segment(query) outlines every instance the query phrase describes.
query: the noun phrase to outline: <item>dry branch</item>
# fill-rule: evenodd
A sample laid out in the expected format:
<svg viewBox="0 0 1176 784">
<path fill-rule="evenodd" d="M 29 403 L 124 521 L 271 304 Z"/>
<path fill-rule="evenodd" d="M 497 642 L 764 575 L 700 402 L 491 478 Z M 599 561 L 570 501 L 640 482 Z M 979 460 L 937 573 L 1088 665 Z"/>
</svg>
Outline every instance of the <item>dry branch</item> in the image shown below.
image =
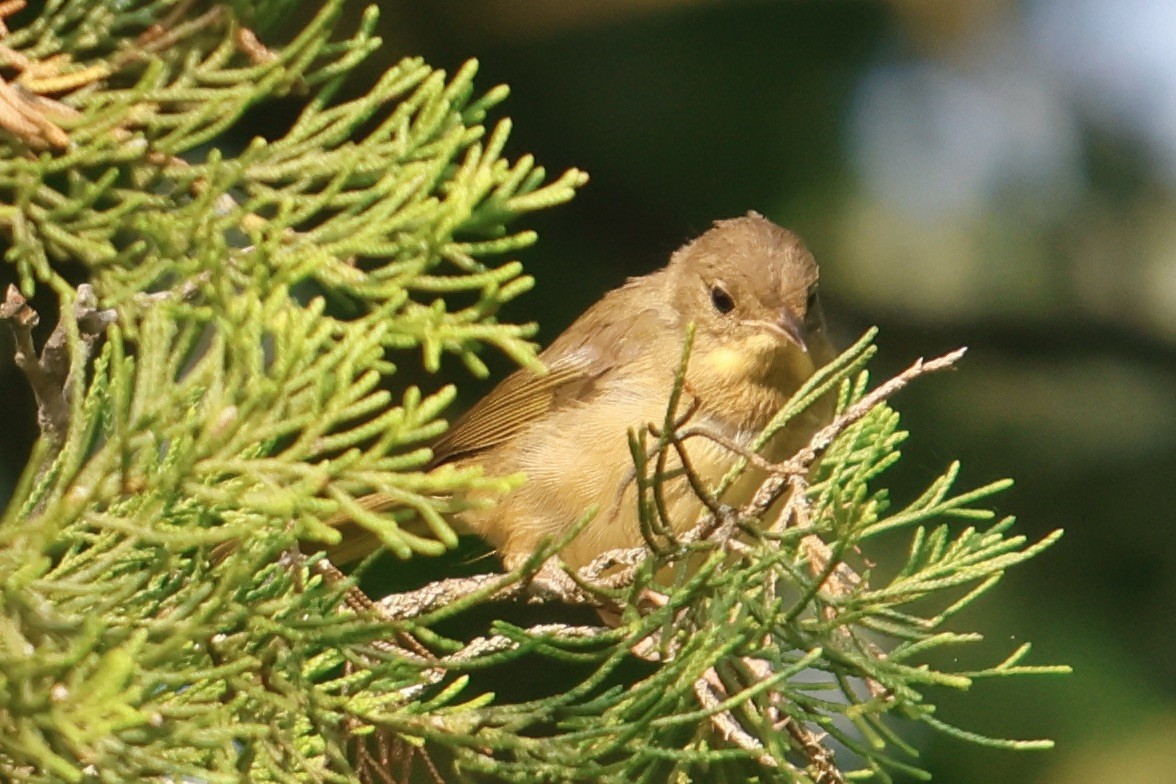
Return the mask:
<svg viewBox="0 0 1176 784">
<path fill-rule="evenodd" d="M 27 378 L 36 398 L 38 409 L 38 424 L 43 435 L 56 445 L 62 444 L 69 426 L 71 373 L 83 372 L 94 344 L 107 328 L 117 320 L 116 311 L 99 309 L 92 287 L 82 283 L 71 307 L 63 305 L 58 323 L 37 356 L 32 333 L 40 318 L 15 286 L 9 285 L 4 303 L 0 304 L 0 319 L 8 323 L 15 340 L 14 362 Z M 69 337 L 68 319 L 75 321 L 80 340 L 77 355 L 73 357 Z"/>
</svg>

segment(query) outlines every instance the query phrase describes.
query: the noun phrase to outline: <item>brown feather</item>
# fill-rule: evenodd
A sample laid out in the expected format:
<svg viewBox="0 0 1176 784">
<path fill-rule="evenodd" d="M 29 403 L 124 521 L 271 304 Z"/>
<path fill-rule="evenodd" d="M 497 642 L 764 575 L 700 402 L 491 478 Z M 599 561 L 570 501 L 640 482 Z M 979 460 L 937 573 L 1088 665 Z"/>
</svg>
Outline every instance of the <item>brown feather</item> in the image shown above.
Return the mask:
<svg viewBox="0 0 1176 784">
<path fill-rule="evenodd" d="M 644 278 L 630 280 L 628 284 L 608 294 L 582 315 L 550 346 L 538 356 L 548 372 L 542 375 L 522 368 L 503 381 L 462 416 L 433 446 L 433 465 L 439 465 L 472 457 L 514 439 L 529 426 L 568 404 L 585 405 L 594 399 L 596 386 L 616 369 L 628 365 L 643 348 L 648 348 L 650 335 L 662 333 L 669 326 L 657 309 L 646 307 L 642 291 L 652 281 Z"/>
<path fill-rule="evenodd" d="M 527 369 L 517 371 L 503 381 L 469 410 L 434 444 L 432 465 L 438 465 L 473 456 L 512 439 L 530 422 L 543 417 L 564 397 L 559 391 L 569 385 L 582 385 L 593 377 L 591 358 L 584 354 L 564 357 L 547 366 L 548 373 L 541 375 Z"/>
</svg>

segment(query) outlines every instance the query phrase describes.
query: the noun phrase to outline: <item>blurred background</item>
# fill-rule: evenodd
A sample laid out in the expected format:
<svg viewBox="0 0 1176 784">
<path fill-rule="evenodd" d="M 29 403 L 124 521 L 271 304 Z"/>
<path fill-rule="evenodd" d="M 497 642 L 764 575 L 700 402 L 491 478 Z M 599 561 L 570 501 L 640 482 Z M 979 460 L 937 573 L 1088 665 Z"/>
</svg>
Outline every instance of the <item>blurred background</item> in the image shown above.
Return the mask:
<svg viewBox="0 0 1176 784">
<path fill-rule="evenodd" d="M 406 54 L 451 71 L 471 56 L 481 60 L 480 87 L 509 83 L 513 96 L 495 115 L 513 118 L 512 154 L 531 153 L 553 173 L 574 165 L 593 179 L 572 203 L 534 216 L 541 241 L 521 257 L 539 283 L 508 316 L 540 322 L 545 343 L 609 287 L 664 264 L 670 252 L 714 221 L 755 209 L 804 236 L 822 265 L 822 291 L 833 334 L 845 346 L 871 324 L 881 327 L 875 377 L 961 344 L 971 348 L 958 372 L 925 379 L 893 401 L 913 435 L 892 481 L 901 502 L 959 457 L 965 487 L 1012 475 L 1018 484 L 995 502 L 1033 540 L 1060 526 L 1068 533 L 1056 547 L 1017 571 L 957 622 L 984 631 L 990 659 L 1032 639 L 1032 663 L 1071 663 L 1074 675 L 978 685 L 969 694 L 935 693 L 946 721 L 992 735 L 1057 739 L 1054 751 L 1023 753 L 989 750 L 927 734 L 912 734 L 937 783 L 1176 782 L 1176 5 L 1169 0 L 991 0 L 852 2 L 705 0 L 400 0 L 384 1 L 380 25 L 386 47 L 370 62 L 373 75 Z M 34 408 L 8 358 L 0 363 L 1 395 L 22 394 L 9 408 L 27 446 Z M 1 456 L 3 491 L 28 452 L 13 441 Z"/>
</svg>

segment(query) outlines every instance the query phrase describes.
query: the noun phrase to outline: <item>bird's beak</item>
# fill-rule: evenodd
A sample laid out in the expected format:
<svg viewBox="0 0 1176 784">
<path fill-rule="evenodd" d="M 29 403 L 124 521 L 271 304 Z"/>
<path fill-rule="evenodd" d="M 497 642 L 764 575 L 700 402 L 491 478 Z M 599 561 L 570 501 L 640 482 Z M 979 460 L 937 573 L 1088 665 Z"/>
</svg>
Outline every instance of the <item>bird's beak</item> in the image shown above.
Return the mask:
<svg viewBox="0 0 1176 784">
<path fill-rule="evenodd" d="M 782 308 L 774 325 L 786 338 L 800 348 L 802 352 L 807 353 L 807 346 L 805 340 L 805 330 L 803 322 L 789 307 Z"/>
</svg>

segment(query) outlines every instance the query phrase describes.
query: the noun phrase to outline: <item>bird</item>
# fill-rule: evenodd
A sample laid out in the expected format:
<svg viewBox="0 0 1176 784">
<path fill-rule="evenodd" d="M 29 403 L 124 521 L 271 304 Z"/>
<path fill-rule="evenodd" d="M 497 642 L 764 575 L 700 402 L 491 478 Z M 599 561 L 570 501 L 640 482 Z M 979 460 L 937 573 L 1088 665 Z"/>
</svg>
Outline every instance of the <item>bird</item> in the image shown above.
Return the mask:
<svg viewBox="0 0 1176 784">
<path fill-rule="evenodd" d="M 479 499 L 454 517 L 455 530 L 476 535 L 494 548 L 508 569 L 521 565 L 546 543 L 559 540 L 592 508 L 597 512 L 558 554 L 568 568 L 579 569 L 609 550 L 643 545 L 628 432 L 664 422 L 689 325 L 693 324 L 694 337 L 682 387 L 692 412 L 689 424 L 746 450 L 805 380 L 834 357 L 818 297 L 818 264 L 799 236 L 754 212 L 719 221 L 671 254 L 666 266 L 609 290 L 537 356 L 546 373 L 522 367 L 501 381 L 432 445 L 432 466 L 481 466 L 488 475 L 522 474 L 526 481 L 501 497 Z M 824 397 L 787 425 L 764 449 L 763 456 L 771 462 L 789 457 L 832 417 L 832 401 Z M 702 482 L 714 486 L 739 456 L 717 440 L 695 437 L 683 443 L 692 469 Z M 695 526 L 704 504 L 680 473 L 662 485 L 672 530 L 679 534 Z M 327 553 L 336 564 L 368 554 L 375 540 L 359 544 L 353 524 L 341 544 Z M 749 500 L 763 477 L 753 466 L 722 498 L 736 506 Z M 360 501 L 377 512 L 391 507 L 394 500 L 376 495 Z M 682 465 L 671 454 L 668 470 Z"/>
</svg>

